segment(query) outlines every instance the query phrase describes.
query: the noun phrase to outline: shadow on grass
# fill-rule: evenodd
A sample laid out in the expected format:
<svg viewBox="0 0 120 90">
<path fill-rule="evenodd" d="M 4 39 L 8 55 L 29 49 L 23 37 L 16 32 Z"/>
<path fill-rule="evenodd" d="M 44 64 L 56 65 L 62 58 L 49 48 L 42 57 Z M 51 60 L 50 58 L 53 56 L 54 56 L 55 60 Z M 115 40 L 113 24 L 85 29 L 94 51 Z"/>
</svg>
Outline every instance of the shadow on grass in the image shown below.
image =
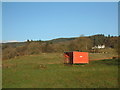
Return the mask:
<svg viewBox="0 0 120 90">
<path fill-rule="evenodd" d="M 84 63 L 86 64 L 63 64 L 66 66 L 71 66 L 69 67 L 78 66 L 89 66 L 93 65 L 91 66 L 96 65 L 119 65 L 120 64 L 120 60 L 118 59 L 106 59 L 102 60 L 90 61 L 90 63 L 88 64 Z"/>
</svg>

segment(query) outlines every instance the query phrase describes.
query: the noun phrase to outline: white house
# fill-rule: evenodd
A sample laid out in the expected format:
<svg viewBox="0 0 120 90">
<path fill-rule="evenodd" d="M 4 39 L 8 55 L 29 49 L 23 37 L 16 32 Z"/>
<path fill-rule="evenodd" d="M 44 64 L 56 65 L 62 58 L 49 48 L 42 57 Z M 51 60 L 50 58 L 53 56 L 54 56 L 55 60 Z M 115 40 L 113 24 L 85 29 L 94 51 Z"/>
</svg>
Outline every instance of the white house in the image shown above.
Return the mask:
<svg viewBox="0 0 120 90">
<path fill-rule="evenodd" d="M 91 48 L 94 49 L 99 48 L 97 49 L 105 48 L 105 45 L 97 45 L 99 46 L 95 46 Z"/>
</svg>

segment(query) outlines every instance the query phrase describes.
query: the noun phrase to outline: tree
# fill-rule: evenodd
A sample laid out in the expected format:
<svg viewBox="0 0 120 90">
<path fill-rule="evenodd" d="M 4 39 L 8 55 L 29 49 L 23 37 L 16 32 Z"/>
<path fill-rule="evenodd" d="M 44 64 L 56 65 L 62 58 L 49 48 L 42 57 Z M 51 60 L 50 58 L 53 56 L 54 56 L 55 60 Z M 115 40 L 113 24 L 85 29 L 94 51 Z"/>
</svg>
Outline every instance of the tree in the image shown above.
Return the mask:
<svg viewBox="0 0 120 90">
<path fill-rule="evenodd" d="M 49 53 L 54 51 L 53 46 L 55 45 L 50 42 L 46 42 L 43 47 L 43 52 L 47 52 L 45 53 L 49 52 Z"/>
<path fill-rule="evenodd" d="M 80 37 L 76 39 L 76 43 L 79 43 L 77 44 L 78 50 L 83 51 L 89 51 L 87 50 L 91 49 L 92 45 L 93 47 L 92 42 L 89 38 L 85 37 Z"/>
<path fill-rule="evenodd" d="M 73 51 L 78 49 L 78 44 L 77 46 L 76 40 L 71 40 L 73 41 L 69 42 L 68 49 L 69 47 L 69 51 Z"/>
<path fill-rule="evenodd" d="M 28 38 L 27 41 L 28 42 L 30 42 Z"/>
<path fill-rule="evenodd" d="M 68 46 L 70 51 L 78 50 L 81 51 L 87 51 L 91 49 L 92 47 L 92 42 L 90 38 L 84 37 L 80 37 L 70 42 Z"/>
<path fill-rule="evenodd" d="M 107 38 L 103 35 L 105 34 L 98 34 L 96 35 L 88 37 L 92 40 L 93 44 L 93 46 L 101 45 L 105 44 L 105 39 Z"/>
</svg>

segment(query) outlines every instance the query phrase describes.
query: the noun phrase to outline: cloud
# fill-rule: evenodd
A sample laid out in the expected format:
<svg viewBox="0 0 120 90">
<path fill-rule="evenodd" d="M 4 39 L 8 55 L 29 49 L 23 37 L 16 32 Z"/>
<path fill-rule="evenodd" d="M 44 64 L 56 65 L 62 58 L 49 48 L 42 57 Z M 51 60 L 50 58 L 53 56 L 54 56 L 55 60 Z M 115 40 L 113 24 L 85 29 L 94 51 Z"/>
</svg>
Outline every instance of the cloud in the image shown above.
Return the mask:
<svg viewBox="0 0 120 90">
<path fill-rule="evenodd" d="M 19 42 L 16 40 L 11 40 L 9 41 L 5 41 L 8 42 Z"/>
<path fill-rule="evenodd" d="M 0 40 L 0 43 L 7 43 L 16 42 L 20 42 L 16 40 L 11 40 L 7 41 L 3 40 Z"/>
</svg>

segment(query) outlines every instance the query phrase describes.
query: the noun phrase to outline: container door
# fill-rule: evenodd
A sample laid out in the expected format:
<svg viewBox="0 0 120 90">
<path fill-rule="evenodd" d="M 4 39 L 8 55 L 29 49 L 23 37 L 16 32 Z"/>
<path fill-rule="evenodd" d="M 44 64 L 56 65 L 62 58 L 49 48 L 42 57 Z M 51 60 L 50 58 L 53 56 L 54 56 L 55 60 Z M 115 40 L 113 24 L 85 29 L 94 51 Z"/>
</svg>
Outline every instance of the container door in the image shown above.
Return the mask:
<svg viewBox="0 0 120 90">
<path fill-rule="evenodd" d="M 64 55 L 65 58 L 64 63 L 68 64 L 72 64 L 73 62 L 73 53 L 71 52 L 65 52 Z"/>
</svg>

